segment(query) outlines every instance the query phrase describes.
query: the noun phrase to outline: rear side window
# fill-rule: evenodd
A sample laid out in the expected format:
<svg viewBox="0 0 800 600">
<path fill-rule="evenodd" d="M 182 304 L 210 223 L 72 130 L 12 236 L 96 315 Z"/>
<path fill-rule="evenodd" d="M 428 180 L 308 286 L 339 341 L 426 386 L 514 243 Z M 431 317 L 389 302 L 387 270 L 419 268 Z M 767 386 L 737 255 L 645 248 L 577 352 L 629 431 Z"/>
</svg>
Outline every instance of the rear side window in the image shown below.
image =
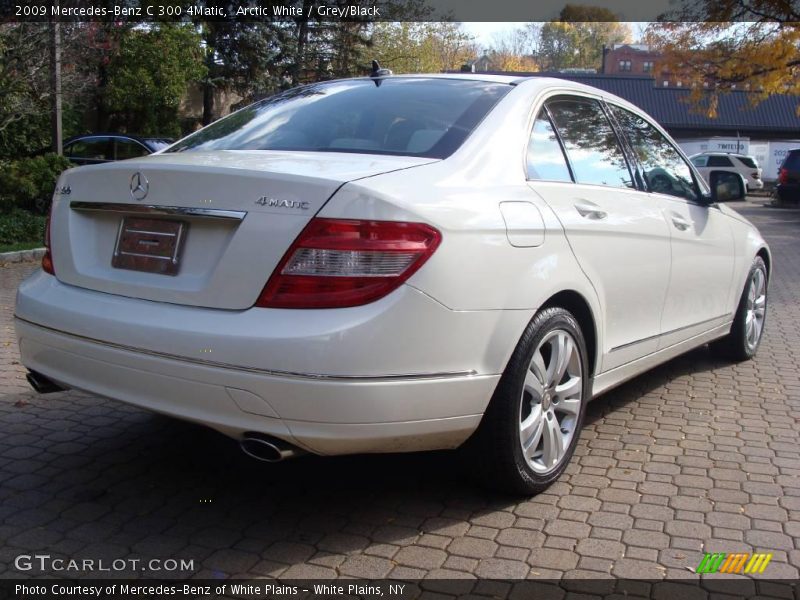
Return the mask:
<svg viewBox="0 0 800 600">
<path fill-rule="evenodd" d="M 64 150 L 64 153 L 67 157 L 91 160 L 111 160 L 111 146 L 112 142 L 110 138 L 86 138 L 88 139 L 78 140 L 67 146 Z"/>
<path fill-rule="evenodd" d="M 162 150 L 172 144 L 174 140 L 164 139 L 147 139 L 146 141 L 152 152 L 156 152 Z"/>
<path fill-rule="evenodd" d="M 547 114 L 543 109 L 534 122 L 528 146 L 527 159 L 527 178 L 531 180 L 560 181 L 572 182 L 572 180 L 562 148 Z"/>
<path fill-rule="evenodd" d="M 140 157 L 149 154 L 149 151 L 140 144 L 132 140 L 115 139 L 116 156 L 116 160 L 123 160 Z"/>
<path fill-rule="evenodd" d="M 645 181 L 649 191 L 693 200 L 698 200 L 699 192 L 693 178 L 691 168 L 665 136 L 643 118 L 617 106 L 610 105 L 610 109 L 630 143 L 642 168 Z"/>
<path fill-rule="evenodd" d="M 708 167 L 732 167 L 733 164 L 729 157 L 723 156 L 709 156 L 708 161 Z"/>
<path fill-rule="evenodd" d="M 787 154 L 782 166 L 784 168 L 795 170 L 800 170 L 800 151 L 792 151 Z"/>
<path fill-rule="evenodd" d="M 389 77 L 381 80 L 357 79 L 308 85 L 288 90 L 247 107 L 189 136 L 170 148 L 168 152 L 231 150 L 276 150 L 407 155 L 442 159 L 453 153 L 499 100 L 512 89 L 511 85 L 466 79 Z"/>
<path fill-rule="evenodd" d="M 579 98 L 550 100 L 547 105 L 557 130 L 564 144 L 576 181 L 580 183 L 627 188 L 635 187 L 627 162 L 616 135 L 602 109 L 601 105 L 595 100 Z"/>
<path fill-rule="evenodd" d="M 750 157 L 736 156 L 738 157 L 734 157 L 745 166 L 754 169 L 758 168 L 758 166 L 754 159 Z"/>
</svg>

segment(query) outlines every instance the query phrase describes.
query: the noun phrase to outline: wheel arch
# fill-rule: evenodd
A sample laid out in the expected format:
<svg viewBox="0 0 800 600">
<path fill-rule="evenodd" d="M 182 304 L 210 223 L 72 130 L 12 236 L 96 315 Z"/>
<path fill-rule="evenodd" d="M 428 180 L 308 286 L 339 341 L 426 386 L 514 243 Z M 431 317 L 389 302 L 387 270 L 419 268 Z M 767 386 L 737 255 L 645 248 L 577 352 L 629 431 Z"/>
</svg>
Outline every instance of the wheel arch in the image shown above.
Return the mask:
<svg viewBox="0 0 800 600">
<path fill-rule="evenodd" d="M 767 271 L 767 281 L 769 281 L 771 277 L 772 265 L 772 260 L 771 255 L 769 251 L 766 246 L 763 246 L 757 251 L 756 256 L 761 257 L 765 264 Z"/>
<path fill-rule="evenodd" d="M 572 313 L 580 326 L 586 342 L 590 368 L 590 376 L 595 376 L 598 364 L 598 337 L 597 322 L 589 303 L 583 295 L 573 290 L 563 290 L 553 295 L 541 306 L 540 311 L 548 308 L 557 307 L 563 308 Z"/>
</svg>

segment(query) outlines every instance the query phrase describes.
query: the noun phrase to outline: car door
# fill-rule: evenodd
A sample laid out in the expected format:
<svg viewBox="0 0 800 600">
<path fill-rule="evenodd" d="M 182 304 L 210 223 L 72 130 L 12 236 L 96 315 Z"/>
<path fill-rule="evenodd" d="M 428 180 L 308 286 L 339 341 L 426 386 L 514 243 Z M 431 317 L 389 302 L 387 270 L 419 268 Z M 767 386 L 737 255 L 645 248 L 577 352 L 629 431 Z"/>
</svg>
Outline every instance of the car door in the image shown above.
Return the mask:
<svg viewBox="0 0 800 600">
<path fill-rule="evenodd" d="M 632 173 L 617 137 L 599 101 L 595 98 L 569 95 L 549 98 L 535 120 L 527 157 L 529 186 L 539 194 L 558 216 L 577 260 L 597 291 L 602 311 L 602 371 L 611 369 L 655 351 L 670 268 L 670 249 L 669 230 L 658 207 L 646 201 L 645 194 L 637 189 Z"/>
<path fill-rule="evenodd" d="M 638 160 L 651 204 L 660 208 L 670 233 L 672 265 L 661 324 L 662 333 L 659 348 L 667 347 L 713 328 L 731 318 L 727 306 L 734 273 L 734 243 L 732 229 L 727 217 L 715 206 L 707 203 L 689 164 L 664 133 L 642 116 L 621 107 L 611 104 L 609 108 L 629 142 Z"/>
</svg>

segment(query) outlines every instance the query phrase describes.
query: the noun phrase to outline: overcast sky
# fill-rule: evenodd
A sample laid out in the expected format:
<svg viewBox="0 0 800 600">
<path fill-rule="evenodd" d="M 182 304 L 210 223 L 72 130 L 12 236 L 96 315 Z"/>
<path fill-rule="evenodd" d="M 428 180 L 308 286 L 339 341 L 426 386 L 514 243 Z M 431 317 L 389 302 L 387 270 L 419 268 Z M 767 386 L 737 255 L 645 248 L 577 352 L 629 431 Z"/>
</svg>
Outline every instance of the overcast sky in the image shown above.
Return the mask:
<svg viewBox="0 0 800 600">
<path fill-rule="evenodd" d="M 568 0 L 427 0 L 427 4 L 433 9 L 435 15 L 448 16 L 454 21 L 471 22 L 490 20 L 499 23 L 522 20 L 533 21 L 544 21 L 556 19 Z M 600 7 L 611 11 L 621 21 L 635 22 L 656 20 L 657 15 L 695 3 L 698 0 L 580 0 L 577 4 L 584 6 Z"/>
<path fill-rule="evenodd" d="M 490 46 L 493 40 L 495 35 L 524 26 L 525 22 L 464 22 L 463 25 L 468 32 L 475 36 L 477 43 L 484 48 Z M 632 22 L 630 23 L 632 29 L 634 41 L 638 41 L 637 40 L 648 23 L 646 22 Z"/>
</svg>

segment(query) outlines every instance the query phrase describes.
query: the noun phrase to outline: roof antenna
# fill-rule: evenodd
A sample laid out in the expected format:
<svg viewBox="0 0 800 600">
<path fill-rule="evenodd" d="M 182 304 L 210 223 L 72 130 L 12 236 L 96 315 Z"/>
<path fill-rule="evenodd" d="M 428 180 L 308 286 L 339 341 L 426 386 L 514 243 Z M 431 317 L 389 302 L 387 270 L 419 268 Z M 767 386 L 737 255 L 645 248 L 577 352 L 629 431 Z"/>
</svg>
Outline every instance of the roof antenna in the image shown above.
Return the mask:
<svg viewBox="0 0 800 600">
<path fill-rule="evenodd" d="M 377 60 L 372 60 L 372 68 L 371 72 L 370 77 L 375 78 L 391 76 L 393 74 L 390 69 L 382 68 Z"/>
</svg>

